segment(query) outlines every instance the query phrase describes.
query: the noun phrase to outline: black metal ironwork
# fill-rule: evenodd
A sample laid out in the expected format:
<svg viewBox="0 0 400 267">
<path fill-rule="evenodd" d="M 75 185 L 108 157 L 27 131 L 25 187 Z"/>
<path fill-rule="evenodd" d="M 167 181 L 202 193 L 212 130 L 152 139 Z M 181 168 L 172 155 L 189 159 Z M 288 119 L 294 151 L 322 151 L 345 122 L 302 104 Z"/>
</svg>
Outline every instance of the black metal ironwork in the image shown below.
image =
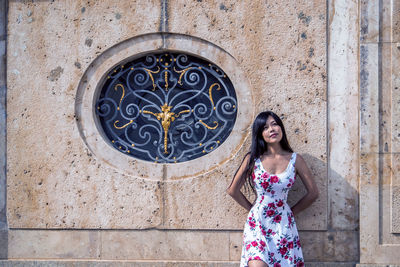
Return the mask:
<svg viewBox="0 0 400 267">
<path fill-rule="evenodd" d="M 222 144 L 232 131 L 237 116 L 237 101 L 235 92 L 231 81 L 219 67 L 207 61 L 191 55 L 168 52 L 149 54 L 119 65 L 110 71 L 105 79 L 98 99 L 95 105 L 96 113 L 105 135 L 113 146 L 120 151 L 133 157 L 148 161 L 163 163 L 183 162 L 197 158 L 214 150 Z"/>
</svg>

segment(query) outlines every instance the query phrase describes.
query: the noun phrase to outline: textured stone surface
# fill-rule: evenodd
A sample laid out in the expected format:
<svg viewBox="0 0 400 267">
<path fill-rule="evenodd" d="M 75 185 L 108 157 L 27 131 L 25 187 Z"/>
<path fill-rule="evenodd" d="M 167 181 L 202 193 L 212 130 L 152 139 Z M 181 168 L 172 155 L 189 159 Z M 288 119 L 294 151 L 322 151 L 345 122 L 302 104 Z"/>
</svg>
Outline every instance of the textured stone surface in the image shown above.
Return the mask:
<svg viewBox="0 0 400 267">
<path fill-rule="evenodd" d="M 80 76 L 97 55 L 128 37 L 157 30 L 157 18 L 161 11 L 156 8 L 149 12 L 134 13 L 143 6 L 124 2 L 108 6 L 105 2 L 88 5 L 83 2 L 76 2 L 67 8 L 56 3 L 11 3 L 9 21 L 18 21 L 9 25 L 10 37 L 8 41 L 14 45 L 9 51 L 9 82 L 14 85 L 9 88 L 9 112 L 8 125 L 10 133 L 8 154 L 9 162 L 9 219 L 11 227 L 23 227 L 122 228 L 146 228 L 161 225 L 161 199 L 165 198 L 167 205 L 163 224 L 168 228 L 242 228 L 243 217 L 238 216 L 230 208 L 232 200 L 226 196 L 225 191 L 237 165 L 228 162 L 203 176 L 193 177 L 186 175 L 192 182 L 191 187 L 197 183 L 198 203 L 212 200 L 204 197 L 211 187 L 218 199 L 194 212 L 189 208 L 175 210 L 172 205 L 174 201 L 182 205 L 197 205 L 190 201 L 191 194 L 177 194 L 172 187 L 182 188 L 183 181 L 166 184 L 166 196 L 157 184 L 124 175 L 100 160 L 85 147 L 80 139 L 74 119 L 73 101 Z M 326 118 L 325 57 L 325 4 L 307 3 L 294 5 L 285 4 L 284 13 L 275 19 L 271 15 L 282 9 L 279 3 L 255 3 L 248 7 L 236 2 L 221 4 L 209 3 L 181 2 L 169 2 L 168 26 L 171 31 L 200 36 L 217 44 L 231 53 L 243 67 L 245 75 L 253 81 L 254 105 L 258 111 L 270 108 L 278 112 L 285 120 L 289 137 L 295 150 L 309 154 L 310 166 L 314 171 L 321 195 L 316 204 L 298 218 L 300 229 L 326 229 L 327 220 L 326 159 L 326 137 L 325 120 L 318 118 Z M 162 176 L 160 165 L 149 167 L 155 173 L 151 175 L 155 180 L 174 179 L 199 166 L 208 166 L 206 161 L 191 168 L 179 168 L 166 166 L 167 170 Z M 48 31 L 44 32 L 36 42 L 41 44 L 40 48 L 33 50 L 27 43 L 41 26 L 52 21 L 52 16 L 63 17 Z M 76 44 L 75 58 L 67 57 L 69 50 L 53 48 L 50 41 L 56 39 L 68 46 Z M 193 17 L 198 12 L 200 17 L 210 29 L 182 23 L 189 15 Z M 19 68 L 22 59 L 26 60 L 29 55 L 37 73 L 46 73 L 45 77 Z M 206 16 L 218 19 L 228 15 L 233 22 L 223 26 Z M 126 27 L 136 15 L 135 23 L 147 21 L 144 28 Z M 304 192 L 300 182 L 293 194 L 293 199 L 299 199 Z M 103 9 L 107 10 L 99 21 L 88 16 Z M 222 148 L 217 152 L 229 155 L 237 152 L 230 147 Z M 176 49 L 175 40 L 167 38 L 163 46 Z M 241 108 L 245 119 L 252 116 L 251 109 Z M 219 186 L 214 187 L 212 177 L 226 177 L 218 180 Z M 113 60 L 112 47 L 103 54 Z M 238 154 L 239 163 L 247 148 L 243 147 Z M 263 30 L 276 37 L 263 39 Z M 220 38 L 218 33 L 231 33 L 230 38 Z M 234 35 L 232 31 L 238 27 L 245 33 Z M 257 20 L 263 21 L 269 28 L 262 29 Z M 134 14 L 128 17 L 122 10 L 131 10 Z M 276 107 L 265 105 L 267 97 Z M 207 186 L 199 186 L 202 179 L 208 181 Z M 72 20 L 75 24 L 70 27 L 62 27 Z M 206 56 L 206 50 L 192 51 Z M 21 88 L 33 88 L 22 95 Z M 251 10 L 264 10 L 267 14 L 260 12 L 253 14 Z M 244 42 L 244 38 L 253 38 L 255 42 Z M 103 31 L 109 33 L 106 39 L 100 35 Z M 25 143 L 32 144 L 28 150 L 23 149 Z M 211 45 L 202 49 L 211 49 L 209 53 L 215 50 Z M 183 15 L 177 16 L 176 10 L 183 11 Z M 39 20 L 35 14 L 45 13 Z M 141 172 L 138 168 L 132 168 L 131 172 Z M 47 105 L 46 110 L 34 108 Z M 208 213 L 207 220 L 199 220 Z M 227 211 L 231 214 L 228 220 L 225 215 Z M 178 24 L 190 28 L 177 28 Z M 242 103 L 243 108 L 252 103 Z M 285 80 L 279 79 L 282 75 L 287 76 Z M 278 41 L 285 39 L 284 46 Z M 89 71 L 86 78 L 92 79 Z M 197 5 L 202 5 L 202 9 L 196 9 Z M 21 72 L 25 79 L 19 79 Z M 219 210 L 217 214 L 209 211 Z M 281 20 L 286 16 L 291 19 Z M 37 151 L 44 151 L 37 156 Z M 108 68 L 106 64 L 100 68 Z"/>
<path fill-rule="evenodd" d="M 384 2 L 386 7 L 387 6 L 390 7 L 390 3 L 391 5 L 391 16 L 388 16 L 392 18 L 392 24 L 390 28 L 392 36 L 392 42 L 396 43 L 400 42 L 400 2 L 398 1 L 391 1 L 385 0 Z M 386 21 L 389 22 L 391 21 Z"/>
<path fill-rule="evenodd" d="M 397 136 L 399 94 L 398 87 L 398 78 L 399 54 L 395 39 L 397 28 L 396 23 L 398 16 L 398 1 L 379 1 L 379 13 L 361 12 L 361 21 L 379 21 L 378 31 L 380 39 L 374 39 L 369 42 L 361 38 L 360 53 L 360 152 L 360 263 L 356 266 L 395 266 L 400 260 L 398 252 L 400 244 L 398 216 L 399 212 L 398 167 L 398 150 L 399 140 Z M 362 5 L 368 5 L 375 6 L 372 3 L 362 2 Z M 361 11 L 365 7 L 361 6 Z"/>
<path fill-rule="evenodd" d="M 18 267 L 73 267 L 71 266 L 84 267 L 92 266 L 97 267 L 105 267 L 112 266 L 133 267 L 177 267 L 229 267 L 238 266 L 238 262 L 210 261 L 205 262 L 199 261 L 152 261 L 108 261 L 106 262 L 96 261 L 25 261 L 12 260 L 6 261 L 1 261 L 0 259 L 0 264 L 5 267 L 17 266 Z M 306 262 L 305 265 L 309 267 L 354 267 L 355 263 L 340 263 L 318 262 Z M 363 267 L 398 267 L 398 265 L 356 265 Z"/>
<path fill-rule="evenodd" d="M 100 255 L 101 248 L 100 245 L 100 236 L 98 231 L 60 231 L 38 230 L 10 230 L 9 235 L 8 258 L 34 258 L 43 259 L 50 258 L 67 259 L 72 258 L 81 259 L 98 258 Z"/>
<path fill-rule="evenodd" d="M 358 70 L 358 27 L 358 8 L 357 1 L 329 1 L 329 22 L 328 69 L 330 70 L 328 82 L 328 130 L 329 162 L 328 177 L 329 211 L 330 225 L 335 229 L 355 230 L 358 226 L 358 202 L 357 197 L 358 179 L 358 134 L 353 130 L 358 128 L 358 80 L 357 76 Z"/>
<path fill-rule="evenodd" d="M 255 97 L 255 114 L 269 108 L 283 117 L 287 132 L 293 148 L 298 152 L 308 154 L 312 160 L 307 161 L 313 170 L 321 193 L 319 200 L 312 208 L 299 216 L 298 222 L 301 229 L 326 229 L 327 220 L 326 197 L 326 167 L 326 94 L 325 81 L 326 77 L 325 60 L 325 17 L 326 5 L 322 2 L 270 2 L 255 1 L 250 3 L 234 1 L 215 2 L 173 1 L 168 4 L 169 16 L 168 26 L 170 31 L 183 33 L 202 37 L 220 46 L 231 53 L 241 64 L 254 89 L 253 93 Z M 292 199 L 299 199 L 304 192 L 299 185 Z M 240 160 L 249 147 L 243 147 L 238 156 Z M 229 164 L 232 175 L 238 166 L 233 164 Z M 236 224 L 236 228 L 241 228 L 243 224 Z M 233 222 L 238 220 L 233 218 Z"/>
<path fill-rule="evenodd" d="M 370 42 L 379 42 L 379 30 L 380 32 L 379 25 L 379 14 L 380 10 L 379 1 L 373 1 L 363 0 L 359 2 L 361 7 L 360 10 L 361 14 L 360 29 L 360 41 L 365 43 Z"/>
<path fill-rule="evenodd" d="M 242 231 L 223 231 L 159 230 L 153 230 L 110 230 L 106 231 L 92 230 L 82 230 L 78 231 L 70 230 L 10 230 L 10 235 L 8 257 L 12 259 L 32 258 L 41 259 L 87 259 L 110 260 L 145 260 L 154 261 L 158 260 L 219 261 L 240 261 L 242 238 Z M 358 258 L 357 231 L 344 231 L 330 232 L 320 231 L 306 232 L 300 231 L 300 235 L 305 261 L 355 262 Z"/>
<path fill-rule="evenodd" d="M 178 260 L 199 261 L 197 260 L 208 261 L 218 260 L 225 261 L 229 261 L 229 232 L 177 231 L 163 231 L 151 230 L 149 231 L 107 231 L 101 233 L 102 241 L 102 250 L 101 258 L 109 260 L 120 259 L 135 259 L 158 260 Z"/>
<path fill-rule="evenodd" d="M 104 261 L 106 262 L 98 261 L 76 261 L 72 260 L 68 261 L 20 261 L 16 260 L 2 261 L 0 259 L 0 264 L 5 267 L 17 266 L 18 267 L 108 267 L 112 266 L 123 267 L 230 267 L 237 266 L 238 262 L 210 261 L 205 262 L 199 261 Z"/>
<path fill-rule="evenodd" d="M 386 81 L 388 81 L 387 87 L 387 95 L 391 95 L 391 99 L 387 99 L 388 102 L 391 101 L 390 105 L 391 107 L 391 118 L 389 127 L 391 126 L 390 133 L 391 131 L 391 140 L 389 141 L 391 144 L 391 151 L 394 153 L 400 153 L 400 109 L 397 107 L 400 103 L 400 72 L 398 71 L 400 68 L 400 43 L 394 43 L 383 47 L 387 55 L 386 60 L 387 64 L 383 64 L 381 65 L 391 66 L 390 73 L 389 71 L 385 72 L 388 73 Z M 390 61 L 393 64 L 389 64 Z M 391 74 L 389 77 L 389 73 Z"/>
<path fill-rule="evenodd" d="M 230 260 L 234 260 L 239 261 L 241 256 L 242 247 L 243 239 L 243 232 L 241 231 L 238 231 L 234 232 L 230 232 L 229 236 L 230 248 L 229 257 L 230 255 Z"/>
<path fill-rule="evenodd" d="M 6 206 L 6 132 L 7 134 L 6 127 L 6 74 L 6 35 L 5 37 L 7 21 L 6 19 L 7 13 L 7 1 L 0 1 L 0 230 L 7 229 Z M 0 255 L 0 259 L 5 254 L 1 252 L 4 250 L 4 245 L 0 245 Z"/>
<path fill-rule="evenodd" d="M 175 229 L 187 228 L 192 229 L 243 229 L 244 224 L 247 212 L 236 203 L 232 203 L 232 199 L 224 192 L 231 182 L 233 169 L 226 171 L 217 170 L 205 175 L 199 177 L 176 181 L 166 182 L 165 187 L 165 216 L 164 227 Z M 241 159 L 236 157 L 233 162 L 240 164 Z"/>
<path fill-rule="evenodd" d="M 33 258 L 40 259 L 90 259 L 113 260 L 176 260 L 199 261 L 229 261 L 230 250 L 229 247 L 229 232 L 225 231 L 220 232 L 210 231 L 185 231 L 135 230 L 131 231 L 125 230 L 115 231 L 79 230 L 81 231 L 67 230 L 60 231 L 54 230 L 10 230 L 9 235 L 8 258 L 13 259 Z"/>
<path fill-rule="evenodd" d="M 71 1 L 67 4 L 60 2 L 36 2 L 32 3 L 11 1 L 9 6 L 8 23 L 8 93 L 7 111 L 8 147 L 7 153 L 8 171 L 8 218 L 10 227 L 59 228 L 122 228 L 131 227 L 140 228 L 153 227 L 161 223 L 161 192 L 157 183 L 125 176 L 97 160 L 81 141 L 75 120 L 75 96 L 78 83 L 84 71 L 96 56 L 117 43 L 132 36 L 158 31 L 160 13 L 158 1 L 134 3 L 130 1 L 112 2 L 105 1 L 99 2 Z"/>
<path fill-rule="evenodd" d="M 393 176 L 391 188 L 391 200 L 387 201 L 392 204 L 391 205 L 391 232 L 394 233 L 400 233 L 400 161 L 400 154 L 394 154 L 392 158 L 392 164 Z"/>
</svg>

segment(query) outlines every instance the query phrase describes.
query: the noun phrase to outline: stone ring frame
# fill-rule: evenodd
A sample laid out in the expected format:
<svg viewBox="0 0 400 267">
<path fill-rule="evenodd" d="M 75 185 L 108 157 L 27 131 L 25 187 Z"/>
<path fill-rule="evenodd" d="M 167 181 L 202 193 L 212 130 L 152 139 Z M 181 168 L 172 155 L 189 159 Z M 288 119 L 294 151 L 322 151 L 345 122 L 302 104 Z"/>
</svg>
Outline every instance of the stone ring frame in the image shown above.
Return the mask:
<svg viewBox="0 0 400 267">
<path fill-rule="evenodd" d="M 75 106 L 75 110 L 78 129 L 81 137 L 86 146 L 97 160 L 115 168 L 119 172 L 140 178 L 155 180 L 172 180 L 201 175 L 227 162 L 236 155 L 238 151 L 251 132 L 250 128 L 254 115 L 254 104 L 251 87 L 247 79 L 236 60 L 228 53 L 221 48 L 207 41 L 192 36 L 168 33 L 154 33 L 134 37 L 117 44 L 100 54 L 87 68 L 78 85 Z M 235 124 L 229 137 L 215 150 L 195 160 L 177 163 L 155 163 L 133 158 L 118 151 L 107 143 L 96 119 L 95 105 L 107 72 L 117 65 L 148 53 L 162 51 L 177 51 L 197 56 L 213 63 L 220 67 L 230 79 L 236 92 L 237 100 L 237 116 Z"/>
</svg>

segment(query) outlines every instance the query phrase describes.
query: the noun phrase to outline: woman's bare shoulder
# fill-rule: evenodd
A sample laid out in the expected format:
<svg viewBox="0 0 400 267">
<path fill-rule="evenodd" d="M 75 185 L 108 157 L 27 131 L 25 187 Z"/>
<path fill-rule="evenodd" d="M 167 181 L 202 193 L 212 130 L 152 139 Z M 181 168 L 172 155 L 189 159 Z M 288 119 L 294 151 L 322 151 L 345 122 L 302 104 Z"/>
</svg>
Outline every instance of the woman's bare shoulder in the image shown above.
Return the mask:
<svg viewBox="0 0 400 267">
<path fill-rule="evenodd" d="M 300 169 L 306 167 L 307 167 L 306 161 L 304 159 L 300 154 L 296 153 L 296 158 L 295 163 L 296 169 Z"/>
</svg>

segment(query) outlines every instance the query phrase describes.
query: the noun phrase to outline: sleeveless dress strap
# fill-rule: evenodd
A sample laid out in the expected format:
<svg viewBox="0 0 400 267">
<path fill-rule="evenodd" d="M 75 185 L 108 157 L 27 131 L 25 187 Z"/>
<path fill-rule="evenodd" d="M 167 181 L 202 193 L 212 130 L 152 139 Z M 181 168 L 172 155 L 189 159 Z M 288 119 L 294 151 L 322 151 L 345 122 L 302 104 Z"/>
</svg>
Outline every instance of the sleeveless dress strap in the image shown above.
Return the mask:
<svg viewBox="0 0 400 267">
<path fill-rule="evenodd" d="M 296 158 L 297 155 L 294 151 L 292 154 L 291 161 L 293 165 L 294 166 L 295 166 Z"/>
</svg>

